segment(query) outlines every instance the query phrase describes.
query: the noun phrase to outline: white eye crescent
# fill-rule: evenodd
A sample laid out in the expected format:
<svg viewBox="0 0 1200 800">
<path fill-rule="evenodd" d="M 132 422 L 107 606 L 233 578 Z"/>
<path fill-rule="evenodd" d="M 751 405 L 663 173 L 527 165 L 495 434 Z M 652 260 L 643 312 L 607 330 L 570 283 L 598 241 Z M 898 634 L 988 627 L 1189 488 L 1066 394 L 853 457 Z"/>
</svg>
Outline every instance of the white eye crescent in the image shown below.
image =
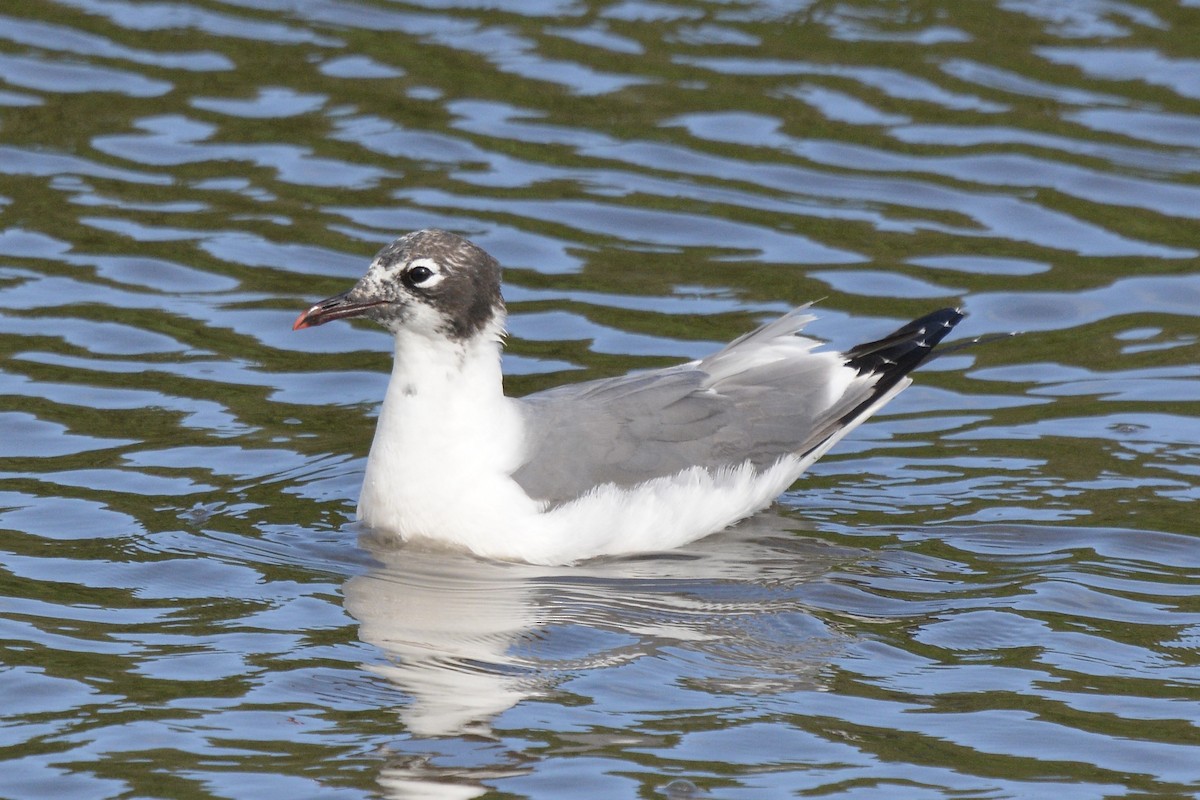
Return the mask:
<svg viewBox="0 0 1200 800">
<path fill-rule="evenodd" d="M 432 258 L 419 258 L 408 263 L 405 267 L 401 276 L 403 283 L 411 288 L 427 289 L 440 283 L 444 278 L 440 264 Z"/>
</svg>

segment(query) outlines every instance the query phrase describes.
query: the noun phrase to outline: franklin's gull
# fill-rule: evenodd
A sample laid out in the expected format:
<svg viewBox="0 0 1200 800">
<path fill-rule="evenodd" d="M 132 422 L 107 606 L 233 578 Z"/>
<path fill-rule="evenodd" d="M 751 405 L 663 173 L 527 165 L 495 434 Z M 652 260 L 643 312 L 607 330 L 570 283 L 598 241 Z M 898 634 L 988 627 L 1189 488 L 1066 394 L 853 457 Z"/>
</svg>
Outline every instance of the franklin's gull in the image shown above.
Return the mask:
<svg viewBox="0 0 1200 800">
<path fill-rule="evenodd" d="M 361 315 L 373 320 L 394 334 L 394 364 L 369 455 L 357 512 L 365 525 L 409 539 L 433 540 L 491 558 L 560 565 L 592 557 L 672 548 L 725 528 L 769 505 L 814 461 L 912 382 L 907 376 L 964 316 L 958 309 L 944 308 L 915 320 L 882 339 L 855 346 L 844 353 L 816 350 L 820 342 L 798 334 L 813 317 L 805 305 L 739 338 L 705 358 L 672 367 L 558 387 L 518 399 L 504 396 L 500 359 L 506 314 L 498 262 L 475 244 L 444 230 L 424 230 L 406 234 L 379 252 L 363 278 L 348 291 L 317 303 L 297 317 L 294 330 Z"/>
</svg>

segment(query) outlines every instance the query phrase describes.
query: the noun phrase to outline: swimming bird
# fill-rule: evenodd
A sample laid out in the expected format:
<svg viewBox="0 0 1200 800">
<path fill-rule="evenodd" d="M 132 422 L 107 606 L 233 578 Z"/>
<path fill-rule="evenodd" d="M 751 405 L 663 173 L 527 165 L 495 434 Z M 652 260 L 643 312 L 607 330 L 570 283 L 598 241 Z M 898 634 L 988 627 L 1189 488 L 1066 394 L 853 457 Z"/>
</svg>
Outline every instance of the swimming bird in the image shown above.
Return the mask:
<svg viewBox="0 0 1200 800">
<path fill-rule="evenodd" d="M 669 549 L 723 529 L 768 506 L 830 448 L 912 382 L 907 376 L 964 315 L 949 307 L 921 317 L 880 340 L 858 345 L 842 353 L 815 349 L 820 343 L 799 333 L 814 318 L 808 306 L 799 307 L 701 359 L 671 367 L 558 387 L 519 398 L 506 397 L 502 388 L 501 354 L 506 316 L 499 263 L 480 247 L 448 231 L 430 229 L 406 234 L 381 250 L 352 289 L 314 304 L 295 320 L 294 331 L 360 315 L 378 323 L 394 335 L 394 363 L 367 462 L 356 515 L 368 527 L 410 540 L 430 540 L 494 559 L 561 565 L 597 556 Z"/>
</svg>

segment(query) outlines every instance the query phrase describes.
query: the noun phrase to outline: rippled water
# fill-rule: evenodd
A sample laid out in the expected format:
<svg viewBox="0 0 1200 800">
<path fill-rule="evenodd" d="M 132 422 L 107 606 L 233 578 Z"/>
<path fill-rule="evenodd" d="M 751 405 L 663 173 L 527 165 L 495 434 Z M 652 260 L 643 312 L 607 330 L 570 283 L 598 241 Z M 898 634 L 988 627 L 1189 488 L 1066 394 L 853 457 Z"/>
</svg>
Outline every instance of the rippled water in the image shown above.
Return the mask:
<svg viewBox="0 0 1200 800">
<path fill-rule="evenodd" d="M 1017 797 L 1186 796 L 1200 790 L 1200 550 L 1195 533 L 1200 457 L 1197 254 L 1200 247 L 1200 4 L 1009 0 L 986 3 L 542 2 L 273 0 L 11 0 L 0 8 L 0 653 L 0 797 L 217 797 Z M 354 323 L 291 334 L 295 313 L 358 277 L 371 253 L 399 232 L 435 224 L 468 234 L 506 263 L 512 334 L 506 365 L 514 393 L 694 357 L 791 305 L 822 297 L 815 334 L 848 346 L 941 304 L 965 304 L 963 336 L 1023 332 L 928 364 L 915 386 L 817 466 L 772 512 L 677 552 L 551 570 L 394 546 L 349 523 L 390 359 L 386 334 Z"/>
</svg>

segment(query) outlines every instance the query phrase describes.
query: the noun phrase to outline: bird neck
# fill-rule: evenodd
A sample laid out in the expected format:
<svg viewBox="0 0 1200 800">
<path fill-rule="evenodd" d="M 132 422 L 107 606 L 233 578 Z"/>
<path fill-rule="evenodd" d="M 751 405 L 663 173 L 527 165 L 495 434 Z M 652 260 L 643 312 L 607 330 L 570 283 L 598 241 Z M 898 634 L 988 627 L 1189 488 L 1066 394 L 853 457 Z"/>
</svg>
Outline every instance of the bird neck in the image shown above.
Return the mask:
<svg viewBox="0 0 1200 800">
<path fill-rule="evenodd" d="M 523 459 L 523 418 L 516 402 L 503 395 L 501 359 L 502 316 L 479 335 L 458 343 L 442 338 L 435 340 L 408 332 L 396 336 L 395 363 L 371 447 L 358 508 L 360 519 L 372 526 L 390 528 L 403 535 L 432 533 L 473 499 L 476 487 L 512 483 L 509 477 Z"/>
<path fill-rule="evenodd" d="M 501 346 L 503 331 L 502 321 L 467 339 L 458 341 L 439 336 L 432 337 L 417 333 L 403 331 L 395 336 L 393 371 L 384 403 L 398 402 L 410 407 L 430 406 L 446 414 L 462 406 L 478 406 L 480 402 L 495 396 L 502 396 Z"/>
<path fill-rule="evenodd" d="M 380 413 L 368 463 L 368 472 L 395 475 L 439 470 L 434 465 L 453 470 L 511 470 L 520 437 L 521 416 L 513 401 L 504 396 L 501 365 L 502 314 L 476 336 L 460 341 L 403 331 L 396 336 L 393 371 Z"/>
</svg>

